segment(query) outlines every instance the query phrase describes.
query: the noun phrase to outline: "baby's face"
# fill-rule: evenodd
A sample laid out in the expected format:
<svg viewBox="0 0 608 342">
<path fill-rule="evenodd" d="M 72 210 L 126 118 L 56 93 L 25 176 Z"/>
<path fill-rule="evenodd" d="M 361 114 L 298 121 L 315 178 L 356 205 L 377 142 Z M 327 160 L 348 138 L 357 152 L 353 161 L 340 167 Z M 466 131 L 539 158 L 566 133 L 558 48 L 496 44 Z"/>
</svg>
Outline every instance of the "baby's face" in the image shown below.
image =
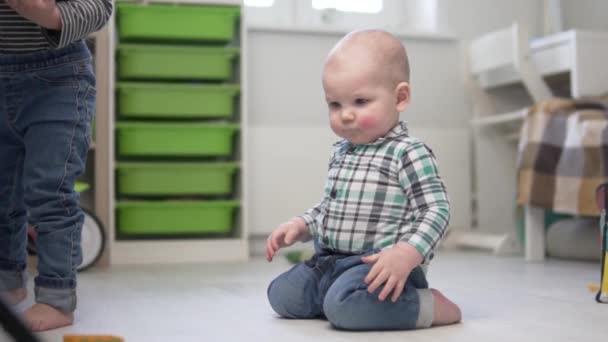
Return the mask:
<svg viewBox="0 0 608 342">
<path fill-rule="evenodd" d="M 363 144 L 370 143 L 388 133 L 397 123 L 399 119 L 399 112 L 397 108 L 397 96 L 395 84 L 372 65 L 355 61 L 342 61 L 326 65 L 323 76 L 323 85 L 329 110 L 331 128 L 339 136 L 355 144 Z"/>
</svg>

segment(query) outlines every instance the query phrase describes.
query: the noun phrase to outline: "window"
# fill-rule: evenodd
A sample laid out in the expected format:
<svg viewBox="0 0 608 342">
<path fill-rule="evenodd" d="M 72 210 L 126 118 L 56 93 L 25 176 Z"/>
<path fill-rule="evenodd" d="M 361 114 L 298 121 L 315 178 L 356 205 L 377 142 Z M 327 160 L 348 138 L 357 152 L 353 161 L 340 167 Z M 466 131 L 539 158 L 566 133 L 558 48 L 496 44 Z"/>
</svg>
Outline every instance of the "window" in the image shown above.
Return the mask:
<svg viewBox="0 0 608 342">
<path fill-rule="evenodd" d="M 437 0 L 410 0 L 404 2 L 402 25 L 400 26 L 405 26 L 412 30 L 428 32 L 434 32 L 438 31 L 439 24 L 438 19 L 438 7 Z"/>
<path fill-rule="evenodd" d="M 272 7 L 274 3 L 274 0 L 245 0 L 244 3 L 246 6 L 255 7 Z"/>
<path fill-rule="evenodd" d="M 312 0 L 312 7 L 317 10 L 331 9 L 335 9 L 339 11 L 346 12 L 371 13 L 377 13 L 381 12 L 383 5 L 383 0 L 361 0 L 357 1 L 345 0 Z"/>
<path fill-rule="evenodd" d="M 247 20 L 247 24 L 250 26 L 259 26 L 272 28 L 273 27 L 294 27 L 295 23 L 295 19 L 293 13 L 294 0 L 244 0 L 244 9 Z"/>
<path fill-rule="evenodd" d="M 355 1 L 351 0 L 296 0 L 296 12 L 298 23 L 304 27 L 309 27 L 318 29 L 339 30 L 348 31 L 357 28 L 380 28 L 392 30 L 398 22 L 398 17 L 394 10 L 398 7 L 403 0 L 359 0 Z"/>
<path fill-rule="evenodd" d="M 252 27 L 262 27 L 268 29 L 308 30 L 321 31 L 346 32 L 354 29 L 373 28 L 385 29 L 397 34 L 411 32 L 437 33 L 446 29 L 447 15 L 447 0 L 244 0 L 248 25 Z"/>
</svg>

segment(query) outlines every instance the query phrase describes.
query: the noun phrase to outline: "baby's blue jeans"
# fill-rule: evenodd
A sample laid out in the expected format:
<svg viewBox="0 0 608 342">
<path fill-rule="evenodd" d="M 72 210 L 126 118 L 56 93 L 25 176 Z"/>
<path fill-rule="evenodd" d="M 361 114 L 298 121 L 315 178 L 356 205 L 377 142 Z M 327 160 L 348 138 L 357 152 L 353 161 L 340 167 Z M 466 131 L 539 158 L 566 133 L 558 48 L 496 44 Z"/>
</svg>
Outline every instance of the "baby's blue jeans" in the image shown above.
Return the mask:
<svg viewBox="0 0 608 342">
<path fill-rule="evenodd" d="M 34 225 L 37 233 L 38 274 L 34 281 L 36 302 L 50 305 L 64 312 L 73 312 L 76 307 L 76 268 L 81 262 L 81 232 L 84 216 L 79 206 L 79 195 L 74 190 L 75 179 L 84 172 L 87 153 L 91 139 L 91 122 L 94 114 L 96 89 L 91 54 L 82 40 L 65 48 L 22 54 L 0 55 L 0 292 L 25 287 L 27 225 Z"/>
<path fill-rule="evenodd" d="M 364 280 L 372 266 L 362 262 L 361 257 L 374 253 L 359 255 L 349 255 L 333 253 L 317 246 L 315 255 L 308 261 L 298 264 L 272 281 L 267 292 L 270 304 L 276 313 L 285 318 L 299 319 L 326 318 L 335 328 L 347 330 L 398 330 L 430 327 L 433 320 L 433 298 L 422 267 L 417 267 L 411 272 L 403 291 L 396 302 L 391 302 L 390 295 L 384 302 L 377 299 L 382 287 L 370 294 Z"/>
</svg>

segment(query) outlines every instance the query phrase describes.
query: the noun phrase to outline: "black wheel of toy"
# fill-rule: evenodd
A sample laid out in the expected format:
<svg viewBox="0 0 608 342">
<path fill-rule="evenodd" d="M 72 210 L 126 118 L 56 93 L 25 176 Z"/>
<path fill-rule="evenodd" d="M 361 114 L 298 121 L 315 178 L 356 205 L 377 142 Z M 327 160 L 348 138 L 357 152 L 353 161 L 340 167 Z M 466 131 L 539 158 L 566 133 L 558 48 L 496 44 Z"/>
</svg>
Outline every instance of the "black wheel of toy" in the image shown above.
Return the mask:
<svg viewBox="0 0 608 342">
<path fill-rule="evenodd" d="M 100 220 L 91 212 L 88 210 L 83 208 L 85 218 L 82 229 L 82 236 L 81 243 L 83 259 L 81 265 L 76 269 L 79 271 L 83 271 L 95 265 L 102 255 L 105 247 L 105 232 Z"/>
</svg>

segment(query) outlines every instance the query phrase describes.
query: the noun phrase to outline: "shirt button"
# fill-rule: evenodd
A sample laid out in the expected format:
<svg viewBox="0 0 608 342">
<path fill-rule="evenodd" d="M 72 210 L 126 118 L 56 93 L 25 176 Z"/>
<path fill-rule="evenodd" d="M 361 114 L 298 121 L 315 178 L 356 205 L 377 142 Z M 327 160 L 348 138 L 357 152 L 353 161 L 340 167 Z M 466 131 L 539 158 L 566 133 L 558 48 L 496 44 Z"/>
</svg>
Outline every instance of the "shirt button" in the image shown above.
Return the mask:
<svg viewBox="0 0 608 342">
<path fill-rule="evenodd" d="M 330 194 L 330 197 L 333 199 L 335 199 L 337 195 L 337 190 L 335 189 L 333 189 Z"/>
</svg>

